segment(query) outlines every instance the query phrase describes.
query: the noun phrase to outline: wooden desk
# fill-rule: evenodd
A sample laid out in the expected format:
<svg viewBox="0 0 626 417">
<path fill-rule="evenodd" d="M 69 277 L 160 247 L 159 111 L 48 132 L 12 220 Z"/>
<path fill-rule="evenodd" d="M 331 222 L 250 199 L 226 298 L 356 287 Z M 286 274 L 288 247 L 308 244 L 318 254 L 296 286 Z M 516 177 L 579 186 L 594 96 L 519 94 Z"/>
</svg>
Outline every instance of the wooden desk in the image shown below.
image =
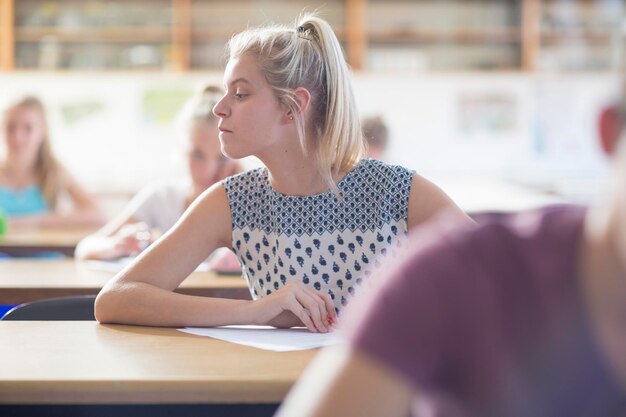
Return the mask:
<svg viewBox="0 0 626 417">
<path fill-rule="evenodd" d="M 114 276 L 114 272 L 99 271 L 91 269 L 84 263 L 68 259 L 47 260 L 27 259 L 12 259 L 0 261 L 0 304 L 14 304 L 46 298 L 73 295 L 97 294 L 104 284 Z M 194 272 L 182 283 L 176 292 L 195 295 L 229 298 L 250 299 L 250 294 L 245 280 L 240 276 L 229 276 L 219 275 L 214 272 Z"/>
<path fill-rule="evenodd" d="M 100 325 L 94 322 L 0 322 L 0 404 L 247 404 L 279 403 L 315 354 L 315 350 L 276 353 L 183 333 L 174 329 L 113 325 Z"/>
<path fill-rule="evenodd" d="M 62 230 L 27 230 L 12 232 L 0 237 L 0 251 L 12 255 L 20 255 L 31 254 L 34 252 L 40 252 L 49 251 L 60 252 L 68 256 L 73 256 L 76 246 L 81 239 L 89 234 L 94 232 L 94 230 L 75 229 L 66 229 Z"/>
</svg>

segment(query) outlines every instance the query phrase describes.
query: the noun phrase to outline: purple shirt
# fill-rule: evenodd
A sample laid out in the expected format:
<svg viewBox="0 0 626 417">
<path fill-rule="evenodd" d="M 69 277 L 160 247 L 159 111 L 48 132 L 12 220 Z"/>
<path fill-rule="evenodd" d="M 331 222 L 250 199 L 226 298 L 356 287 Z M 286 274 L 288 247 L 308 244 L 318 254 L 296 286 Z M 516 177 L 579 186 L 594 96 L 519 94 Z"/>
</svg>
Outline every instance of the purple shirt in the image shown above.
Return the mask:
<svg viewBox="0 0 626 417">
<path fill-rule="evenodd" d="M 348 318 L 350 341 L 361 351 L 392 368 L 412 383 L 421 400 L 414 413 L 426 407 L 435 416 L 550 416 L 612 416 L 624 410 L 624 396 L 612 378 L 590 335 L 585 309 L 581 302 L 576 265 L 585 210 L 579 207 L 555 206 L 538 210 L 488 219 L 478 226 L 455 231 L 444 230 L 434 223 L 417 232 L 417 237 L 428 240 L 387 277 L 377 291 L 356 303 Z"/>
</svg>

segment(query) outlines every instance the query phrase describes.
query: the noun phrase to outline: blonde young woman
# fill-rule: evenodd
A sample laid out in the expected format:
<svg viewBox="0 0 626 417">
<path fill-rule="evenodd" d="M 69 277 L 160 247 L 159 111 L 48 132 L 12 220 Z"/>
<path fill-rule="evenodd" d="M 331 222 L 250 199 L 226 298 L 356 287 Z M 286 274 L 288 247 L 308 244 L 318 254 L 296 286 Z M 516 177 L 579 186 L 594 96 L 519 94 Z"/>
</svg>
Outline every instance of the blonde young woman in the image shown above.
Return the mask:
<svg viewBox="0 0 626 417">
<path fill-rule="evenodd" d="M 238 163 L 222 155 L 218 137 L 217 118 L 212 112 L 213 107 L 223 95 L 223 90 L 216 86 L 207 86 L 198 94 L 187 102 L 178 118 L 182 125 L 184 145 L 189 178 L 150 185 L 140 191 L 120 214 L 96 233 L 83 239 L 77 247 L 75 256 L 80 259 L 111 259 L 138 254 L 148 246 L 152 240 L 152 231 L 159 233 L 166 232 L 176 223 L 183 213 L 200 194 L 216 182 L 242 171 Z"/>
<path fill-rule="evenodd" d="M 163 326 L 214 326 L 234 324 L 266 324 L 282 327 L 303 325 L 313 332 L 328 332 L 336 321 L 337 315 L 368 275 L 364 271 L 377 262 L 376 256 L 392 251 L 409 229 L 425 221 L 444 208 L 465 219 L 465 214 L 436 186 L 405 168 L 362 158 L 362 135 L 348 70 L 340 45 L 330 26 L 322 19 L 308 14 L 292 27 L 275 26 L 248 30 L 237 35 L 228 43 L 229 58 L 224 77 L 226 93 L 213 110 L 218 117 L 222 152 L 235 160 L 253 154 L 267 166 L 229 178 L 209 188 L 188 210 L 181 221 L 139 258 L 134 265 L 121 273 L 105 286 L 97 298 L 95 311 L 98 321 Z M 211 251 L 220 246 L 230 247 L 238 256 L 254 301 L 207 298 L 177 294 L 173 291 Z"/>
<path fill-rule="evenodd" d="M 37 97 L 25 97 L 9 105 L 2 115 L 2 134 L 4 141 L 6 157 L 0 164 L 0 210 L 9 218 L 9 229 L 37 228 L 97 227 L 103 223 L 103 217 L 94 199 L 70 174 L 54 156 L 52 152 L 44 106 Z M 59 210 L 59 200 L 65 193 L 73 204 L 72 210 L 64 211 Z"/>
</svg>

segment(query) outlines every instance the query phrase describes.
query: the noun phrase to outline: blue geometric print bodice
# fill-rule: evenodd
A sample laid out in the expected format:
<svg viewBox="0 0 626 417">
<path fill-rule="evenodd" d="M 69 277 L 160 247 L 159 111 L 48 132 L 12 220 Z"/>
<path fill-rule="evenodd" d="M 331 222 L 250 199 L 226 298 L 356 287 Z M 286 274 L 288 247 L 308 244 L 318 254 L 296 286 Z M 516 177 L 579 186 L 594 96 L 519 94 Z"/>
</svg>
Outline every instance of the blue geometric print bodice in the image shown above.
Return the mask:
<svg viewBox="0 0 626 417">
<path fill-rule="evenodd" d="M 329 294 L 338 312 L 346 305 L 349 299 L 380 262 L 379 257 L 394 252 L 397 246 L 401 245 L 407 233 L 408 201 L 413 172 L 401 166 L 391 165 L 376 160 L 364 159 L 336 185 L 344 198 L 338 200 L 331 190 L 313 196 L 289 196 L 274 191 L 270 184 L 267 168 L 258 168 L 223 180 L 232 213 L 232 248 L 242 264 L 242 270 L 254 299 L 268 295 L 284 286 L 290 280 L 297 279 L 317 290 Z"/>
</svg>

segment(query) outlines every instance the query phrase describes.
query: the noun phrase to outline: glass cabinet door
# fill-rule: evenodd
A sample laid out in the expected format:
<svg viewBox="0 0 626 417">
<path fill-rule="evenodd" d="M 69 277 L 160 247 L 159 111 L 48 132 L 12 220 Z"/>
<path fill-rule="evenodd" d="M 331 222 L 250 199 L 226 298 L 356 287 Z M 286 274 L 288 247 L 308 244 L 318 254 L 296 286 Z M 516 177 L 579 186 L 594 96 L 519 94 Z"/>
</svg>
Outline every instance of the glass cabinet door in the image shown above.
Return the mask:
<svg viewBox="0 0 626 417">
<path fill-rule="evenodd" d="M 167 69 L 171 63 L 170 53 L 172 34 L 172 5 L 170 0 L 119 0 L 115 1 L 75 0 L 15 0 L 15 14 L 16 68 L 22 69 Z"/>
<path fill-rule="evenodd" d="M 367 31 L 368 43 L 366 63 L 366 69 L 377 71 L 434 71 L 481 70 L 504 70 L 519 69 L 521 64 L 521 18 L 519 2 L 506 0 L 432 1 L 370 0 L 367 6 Z"/>
<path fill-rule="evenodd" d="M 276 23 L 290 25 L 295 25 L 296 17 L 304 11 L 314 11 L 319 10 L 321 16 L 329 22 L 339 38 L 343 39 L 345 16 L 345 1 L 341 0 L 314 1 L 298 0 L 263 0 L 217 1 L 195 0 L 192 2 L 191 25 L 192 29 L 191 68 L 222 68 L 225 63 L 225 46 L 229 38 L 248 27 L 253 27 L 270 23 Z"/>
<path fill-rule="evenodd" d="M 541 32 L 537 66 L 537 70 L 574 71 L 601 71 L 615 68 L 619 65 L 622 33 L 622 25 L 625 8 L 623 0 L 599 0 L 579 1 L 543 0 L 541 10 Z"/>
</svg>

